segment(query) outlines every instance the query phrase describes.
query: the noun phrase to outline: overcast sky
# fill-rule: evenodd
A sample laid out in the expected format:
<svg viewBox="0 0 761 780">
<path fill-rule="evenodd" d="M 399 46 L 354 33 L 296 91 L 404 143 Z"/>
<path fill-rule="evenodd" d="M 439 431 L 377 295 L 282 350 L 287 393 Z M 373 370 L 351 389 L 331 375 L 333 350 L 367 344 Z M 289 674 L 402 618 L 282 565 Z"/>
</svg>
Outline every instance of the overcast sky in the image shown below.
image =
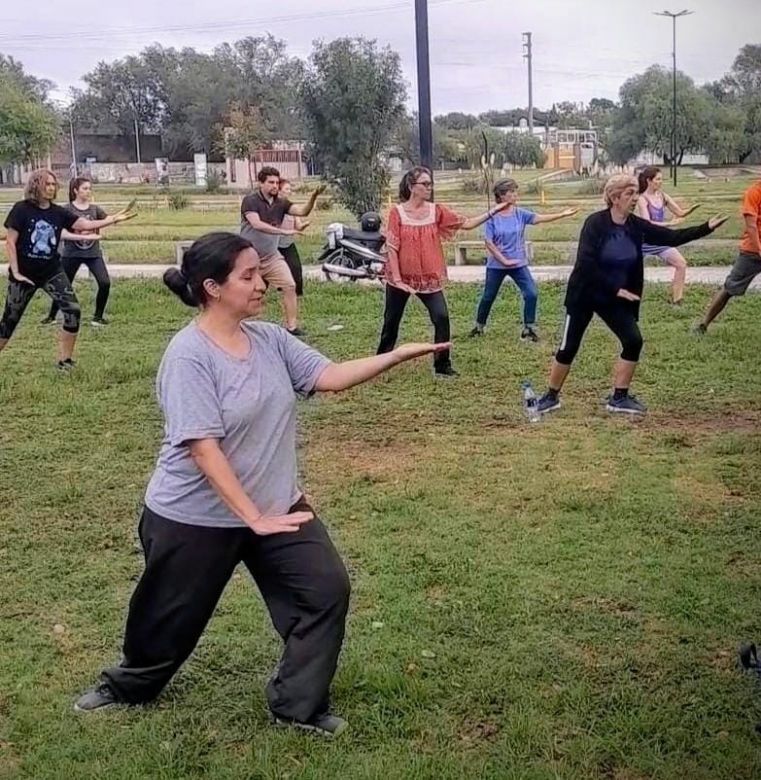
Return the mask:
<svg viewBox="0 0 761 780">
<path fill-rule="evenodd" d="M 563 100 L 587 101 L 593 97 L 616 98 L 621 82 L 655 62 L 671 67 L 671 20 L 652 15 L 665 0 L 529 0 L 429 0 L 432 100 L 434 114 L 458 110 L 472 113 L 527 104 L 526 70 L 522 54 L 522 31 L 533 32 L 535 105 L 542 108 Z M 19 3 L 3 2 L 0 12 L 0 52 L 19 58 L 30 72 L 53 81 L 59 86 L 55 96 L 64 99 L 70 86 L 81 86 L 80 77 L 99 62 L 137 53 L 151 43 L 208 50 L 221 42 L 269 32 L 286 41 L 291 54 L 307 58 L 313 40 L 359 35 L 376 39 L 400 52 L 412 102 L 415 95 L 414 0 L 278 0 L 274 2 L 231 0 L 139 0 L 66 3 L 59 0 L 38 0 L 26 13 Z M 727 71 L 741 45 L 761 42 L 761 0 L 680 0 L 688 5 L 665 6 L 674 12 L 689 7 L 695 14 L 678 20 L 677 65 L 699 83 L 719 78 Z"/>
</svg>

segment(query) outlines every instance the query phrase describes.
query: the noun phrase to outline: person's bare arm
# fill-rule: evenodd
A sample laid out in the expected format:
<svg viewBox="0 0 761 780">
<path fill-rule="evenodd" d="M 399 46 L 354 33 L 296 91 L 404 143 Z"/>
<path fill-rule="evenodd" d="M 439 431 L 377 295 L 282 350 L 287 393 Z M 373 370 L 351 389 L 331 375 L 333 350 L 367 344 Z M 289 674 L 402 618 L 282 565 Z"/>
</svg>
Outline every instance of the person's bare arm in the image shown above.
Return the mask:
<svg viewBox="0 0 761 780">
<path fill-rule="evenodd" d="M 263 221 L 257 212 L 245 212 L 245 218 L 251 227 L 260 232 L 273 235 L 280 235 L 289 236 L 298 234 L 299 230 L 295 229 L 282 228 L 271 225 Z"/>
<path fill-rule="evenodd" d="M 325 191 L 325 185 L 320 185 L 312 192 L 306 204 L 291 204 L 288 213 L 292 216 L 298 216 L 305 217 L 310 214 L 314 207 L 318 196 Z"/>
<path fill-rule="evenodd" d="M 573 216 L 578 213 L 579 209 L 577 208 L 569 208 L 560 212 L 547 214 L 535 214 L 534 221 L 530 224 L 541 224 L 550 223 L 562 219 Z"/>
<path fill-rule="evenodd" d="M 518 261 L 512 261 L 505 257 L 503 253 L 499 249 L 491 240 L 485 238 L 485 244 L 487 249 L 493 258 L 499 262 L 502 265 L 506 267 L 513 267 L 518 264 Z"/>
<path fill-rule="evenodd" d="M 427 343 L 406 344 L 399 347 L 390 352 L 364 358 L 329 364 L 320 374 L 315 385 L 315 390 L 323 392 L 338 392 L 363 383 L 375 377 L 389 369 L 401 363 L 433 353 L 451 348 L 451 342 L 433 344 Z"/>
<path fill-rule="evenodd" d="M 683 219 L 700 207 L 699 204 L 695 204 L 689 207 L 685 208 L 680 207 L 670 196 L 664 193 L 664 203 L 667 209 L 678 218 Z M 670 224 L 674 224 L 672 221 Z"/>
<path fill-rule="evenodd" d="M 489 219 L 510 206 L 512 204 L 506 203 L 500 203 L 493 208 L 482 214 L 474 217 L 466 218 L 461 225 L 461 229 L 466 230 L 472 230 L 481 225 Z"/>
<path fill-rule="evenodd" d="M 20 274 L 18 270 L 18 262 L 17 243 L 19 234 L 18 231 L 12 228 L 7 228 L 6 243 L 6 251 L 9 262 L 9 267 L 14 277 L 17 281 L 29 284 L 33 284 L 28 278 Z"/>
<path fill-rule="evenodd" d="M 217 439 L 199 439 L 188 442 L 192 459 L 229 509 L 257 534 L 262 535 L 298 531 L 299 527 L 313 518 L 312 512 L 297 512 L 285 515 L 268 517 L 263 515 L 246 493 L 221 448 Z"/>
<path fill-rule="evenodd" d="M 95 233 L 76 233 L 63 229 L 61 235 L 62 240 L 71 241 L 94 240 L 102 240 L 102 235 Z"/>
</svg>

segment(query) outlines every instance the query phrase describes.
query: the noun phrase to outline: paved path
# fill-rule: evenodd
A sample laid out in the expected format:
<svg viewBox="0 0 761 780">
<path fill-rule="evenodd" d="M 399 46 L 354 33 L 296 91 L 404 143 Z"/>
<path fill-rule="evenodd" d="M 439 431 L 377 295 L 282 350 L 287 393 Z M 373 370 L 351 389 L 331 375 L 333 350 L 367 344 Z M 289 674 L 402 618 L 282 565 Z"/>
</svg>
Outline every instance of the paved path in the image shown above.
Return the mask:
<svg viewBox="0 0 761 780">
<path fill-rule="evenodd" d="M 165 264 L 109 264 L 109 272 L 114 279 L 143 277 L 150 278 L 159 278 L 166 269 L 174 266 Z M 699 284 L 721 285 L 730 270 L 729 266 L 688 267 L 687 283 Z M 563 281 L 567 279 L 572 269 L 571 265 L 553 266 L 536 265 L 531 268 L 537 281 Z M 482 282 L 484 275 L 484 266 L 449 266 L 449 279 L 454 282 Z M 645 277 L 648 282 L 665 283 L 671 282 L 672 270 L 668 267 L 645 267 Z M 304 266 L 305 278 L 320 280 L 324 279 L 319 266 Z M 756 289 L 761 289 L 761 274 L 751 285 Z M 0 274 L 7 275 L 7 265 L 0 265 Z M 85 274 L 87 270 L 82 270 L 80 274 Z"/>
</svg>

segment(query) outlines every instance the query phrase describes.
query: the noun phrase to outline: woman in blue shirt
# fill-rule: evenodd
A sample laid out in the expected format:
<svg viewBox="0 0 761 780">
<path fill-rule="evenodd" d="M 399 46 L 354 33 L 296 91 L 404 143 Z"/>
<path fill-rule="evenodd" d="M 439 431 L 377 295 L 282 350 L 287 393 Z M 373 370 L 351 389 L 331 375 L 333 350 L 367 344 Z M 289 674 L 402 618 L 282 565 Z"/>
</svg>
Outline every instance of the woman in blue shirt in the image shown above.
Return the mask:
<svg viewBox="0 0 761 780">
<path fill-rule="evenodd" d="M 483 334 L 490 311 L 505 278 L 509 276 L 519 288 L 523 299 L 523 328 L 520 339 L 535 342 L 539 340 L 535 327 L 537 298 L 537 288 L 529 268 L 524 234 L 526 226 L 551 222 L 575 215 L 579 209 L 566 209 L 559 213 L 541 215 L 529 210 L 516 207 L 519 186 L 514 179 L 503 179 L 494 186 L 494 195 L 497 203 L 510 203 L 509 207 L 487 221 L 485 231 L 485 242 L 488 252 L 485 285 L 478 307 L 475 326 L 469 335 L 475 337 Z"/>
</svg>

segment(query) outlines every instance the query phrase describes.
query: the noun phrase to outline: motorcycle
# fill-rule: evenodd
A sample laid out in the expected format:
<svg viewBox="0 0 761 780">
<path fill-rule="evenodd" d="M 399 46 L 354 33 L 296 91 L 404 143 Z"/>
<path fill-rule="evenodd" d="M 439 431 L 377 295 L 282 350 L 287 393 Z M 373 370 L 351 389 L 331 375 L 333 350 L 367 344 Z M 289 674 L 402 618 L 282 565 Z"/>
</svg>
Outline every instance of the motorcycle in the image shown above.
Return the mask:
<svg viewBox="0 0 761 780">
<path fill-rule="evenodd" d="M 354 229 L 340 223 L 332 223 L 326 227 L 326 243 L 317 262 L 321 263 L 322 271 L 328 281 L 339 282 L 380 279 L 383 275 L 386 259 L 380 252 L 386 240 L 380 232 L 381 222 L 380 216 L 373 212 L 368 212 L 361 217 L 359 230 Z"/>
</svg>

